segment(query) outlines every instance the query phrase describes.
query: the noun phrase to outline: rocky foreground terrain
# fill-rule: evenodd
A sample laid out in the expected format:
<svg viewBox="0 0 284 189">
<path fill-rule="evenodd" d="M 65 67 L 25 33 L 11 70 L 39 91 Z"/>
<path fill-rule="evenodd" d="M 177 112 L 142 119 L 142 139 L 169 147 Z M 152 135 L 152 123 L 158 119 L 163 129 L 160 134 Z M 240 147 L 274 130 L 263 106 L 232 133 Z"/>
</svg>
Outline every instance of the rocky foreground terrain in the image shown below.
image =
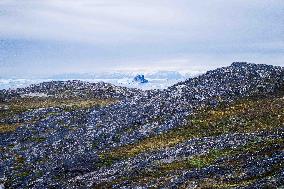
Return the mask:
<svg viewBox="0 0 284 189">
<path fill-rule="evenodd" d="M 284 188 L 284 68 L 272 66 L 243 63 L 233 63 L 231 66 L 217 69 L 176 84 L 164 90 L 152 90 L 144 91 L 111 85 L 104 83 L 90 83 L 78 81 L 55 82 L 47 82 L 20 89 L 0 91 L 0 188 L 143 188 Z"/>
</svg>

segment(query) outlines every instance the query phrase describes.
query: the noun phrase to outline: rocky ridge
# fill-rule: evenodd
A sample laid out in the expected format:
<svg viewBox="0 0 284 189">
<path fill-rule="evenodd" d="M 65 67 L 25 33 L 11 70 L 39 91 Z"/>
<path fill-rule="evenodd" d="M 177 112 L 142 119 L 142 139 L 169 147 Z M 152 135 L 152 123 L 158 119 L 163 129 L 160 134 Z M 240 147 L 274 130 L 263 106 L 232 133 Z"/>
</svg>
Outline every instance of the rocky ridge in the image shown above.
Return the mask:
<svg viewBox="0 0 284 189">
<path fill-rule="evenodd" d="M 12 90 L 4 90 L 0 92 L 1 101 L 0 148 L 0 177 L 6 188 L 97 188 L 209 188 L 220 186 L 232 188 L 256 188 L 267 186 L 283 186 L 283 119 L 284 69 L 280 67 L 243 63 L 234 63 L 230 66 L 210 71 L 200 76 L 179 83 L 167 89 L 143 91 L 118 87 L 103 83 L 93 84 L 77 81 L 43 83 L 22 89 Z M 28 108 L 20 108 L 15 105 L 20 104 Z M 42 105 L 36 106 L 40 101 Z"/>
</svg>

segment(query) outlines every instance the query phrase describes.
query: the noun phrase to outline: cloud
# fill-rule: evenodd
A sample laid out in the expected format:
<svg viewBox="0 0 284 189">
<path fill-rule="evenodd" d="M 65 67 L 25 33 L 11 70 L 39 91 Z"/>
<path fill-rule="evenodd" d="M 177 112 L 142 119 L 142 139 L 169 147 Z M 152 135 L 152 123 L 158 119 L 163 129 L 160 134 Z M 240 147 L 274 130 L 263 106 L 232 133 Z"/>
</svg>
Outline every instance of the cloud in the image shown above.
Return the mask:
<svg viewBox="0 0 284 189">
<path fill-rule="evenodd" d="M 46 0 L 42 1 L 36 0 L 0 0 L 0 74 L 15 73 L 28 66 L 34 68 L 29 73 L 42 73 L 43 68 L 48 67 L 47 72 L 77 70 L 85 70 L 89 67 L 96 69 L 135 69 L 138 64 L 145 67 L 154 64 L 156 69 L 161 68 L 168 68 L 173 69 L 174 61 L 178 68 L 191 68 L 194 61 L 197 66 L 199 59 L 208 69 L 220 62 L 229 64 L 237 59 L 259 62 L 270 61 L 279 63 L 283 57 L 284 35 L 283 10 L 284 0 L 205 0 L 201 1 L 181 0 L 141 0 L 137 1 L 129 0 Z M 180 59 L 186 59 L 181 63 Z"/>
<path fill-rule="evenodd" d="M 162 0 L 157 3 L 152 3 L 152 1 L 140 1 L 144 3 L 135 3 L 132 1 L 120 1 L 108 0 L 103 3 L 96 3 L 97 1 L 92 1 L 88 0 L 78 1 L 73 0 L 67 1 L 54 1 L 10 1 L 2 2 L 2 10 L 3 14 L 0 18 L 1 28 L 1 35 L 11 37 L 20 37 L 46 39 L 91 42 L 108 42 L 113 43 L 114 41 L 129 42 L 140 41 L 139 37 L 156 37 L 160 35 L 168 36 L 172 35 L 167 32 L 172 26 L 182 25 L 182 19 L 184 19 L 180 14 L 178 7 L 171 7 L 172 3 L 162 3 Z"/>
<path fill-rule="evenodd" d="M 281 33 L 283 26 L 280 21 L 281 10 L 278 6 L 284 6 L 283 1 L 277 0 L 265 0 L 261 1 L 255 0 L 249 1 L 239 0 L 225 1 L 220 0 L 200 1 L 201 2 L 178 0 L 174 1 L 166 0 L 158 0 L 154 1 L 148 0 L 135 1 L 127 0 L 107 0 L 103 1 L 95 0 L 49 0 L 45 1 L 29 0 L 24 1 L 12 0 L 5 0 L 0 5 L 0 9 L 2 13 L 0 20 L 0 31 L 2 36 L 13 37 L 20 37 L 46 39 L 106 43 L 111 43 L 115 42 L 124 43 L 141 43 L 141 38 L 145 42 L 168 40 L 189 41 L 218 41 L 235 40 L 251 38 L 253 40 L 261 35 L 269 40 L 276 38 Z"/>
</svg>

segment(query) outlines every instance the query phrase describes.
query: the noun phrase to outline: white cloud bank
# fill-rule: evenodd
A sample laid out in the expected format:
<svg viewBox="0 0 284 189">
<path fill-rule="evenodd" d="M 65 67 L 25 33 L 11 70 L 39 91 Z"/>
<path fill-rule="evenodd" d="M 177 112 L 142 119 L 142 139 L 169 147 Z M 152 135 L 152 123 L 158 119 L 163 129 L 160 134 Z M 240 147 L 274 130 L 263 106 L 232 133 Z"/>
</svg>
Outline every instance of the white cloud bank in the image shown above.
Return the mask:
<svg viewBox="0 0 284 189">
<path fill-rule="evenodd" d="M 31 72 L 36 72 L 48 64 L 53 68 L 53 64 L 57 64 L 63 72 L 67 65 L 59 62 L 67 62 L 73 70 L 81 68 L 88 69 L 91 65 L 95 68 L 101 67 L 101 62 L 108 62 L 108 68 L 116 68 L 118 62 L 127 67 L 135 68 L 135 62 L 152 61 L 161 59 L 155 63 L 159 67 L 172 67 L 172 61 L 163 61 L 167 59 L 179 59 L 181 55 L 191 59 L 202 54 L 206 57 L 216 57 L 221 56 L 247 58 L 256 62 L 265 56 L 266 60 L 280 64 L 283 57 L 284 24 L 283 19 L 284 0 L 205 0 L 201 1 L 185 0 L 142 0 L 136 1 L 128 0 L 6 0 L 0 0 L 0 40 L 9 42 L 0 44 L 0 66 L 3 72 L 18 72 L 17 67 L 24 67 L 28 64 L 35 67 Z M 18 42 L 24 42 L 24 47 L 19 47 Z M 218 62 L 217 58 L 211 62 Z M 142 64 L 147 67 L 147 62 Z"/>
<path fill-rule="evenodd" d="M 2 0 L 0 3 L 1 14 L 0 19 L 0 31 L 1 36 L 10 37 L 20 37 L 42 39 L 63 40 L 106 43 L 121 42 L 121 43 L 130 42 L 141 43 L 141 39 L 151 42 L 152 40 L 159 41 L 159 37 L 165 40 L 206 41 L 232 41 L 242 39 L 250 39 L 255 42 L 260 41 L 260 36 L 263 35 L 263 41 L 279 40 L 279 35 L 283 34 L 283 14 L 284 2 L 281 0 L 252 0 L 248 1 L 242 0 L 208 0 L 204 1 L 176 0 L 143 0 L 139 1 L 127 0 L 46 0 L 42 1 L 34 0 Z"/>
</svg>

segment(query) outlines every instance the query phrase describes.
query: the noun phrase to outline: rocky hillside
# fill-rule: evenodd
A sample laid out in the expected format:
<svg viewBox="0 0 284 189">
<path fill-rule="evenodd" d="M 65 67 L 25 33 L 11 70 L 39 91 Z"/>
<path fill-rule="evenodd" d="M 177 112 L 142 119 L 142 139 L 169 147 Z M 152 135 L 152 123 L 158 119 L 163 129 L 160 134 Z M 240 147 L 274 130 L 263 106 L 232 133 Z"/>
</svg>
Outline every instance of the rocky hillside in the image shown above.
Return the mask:
<svg viewBox="0 0 284 189">
<path fill-rule="evenodd" d="M 137 96 L 140 90 L 136 89 L 129 89 L 125 87 L 121 87 L 115 86 L 111 84 L 100 82 L 102 83 L 93 83 L 85 82 L 77 80 L 71 81 L 56 81 L 46 82 L 29 86 L 25 88 L 19 88 L 15 90 L 12 89 L 8 90 L 0 90 L 0 102 L 8 101 L 13 98 L 22 97 L 36 97 L 34 96 L 45 97 L 64 98 L 68 99 L 73 98 L 90 98 L 105 99 L 109 98 L 122 100 L 123 99 L 132 97 Z"/>
<path fill-rule="evenodd" d="M 210 71 L 198 77 L 187 80 L 161 91 L 157 90 L 142 91 L 118 87 L 107 84 L 93 84 L 77 81 L 44 83 L 13 91 L 1 91 L 0 144 L 0 182 L 7 188 L 173 188 L 276 188 L 284 185 L 284 140 L 284 69 L 280 67 L 243 63 L 233 63 L 231 66 Z"/>
</svg>

